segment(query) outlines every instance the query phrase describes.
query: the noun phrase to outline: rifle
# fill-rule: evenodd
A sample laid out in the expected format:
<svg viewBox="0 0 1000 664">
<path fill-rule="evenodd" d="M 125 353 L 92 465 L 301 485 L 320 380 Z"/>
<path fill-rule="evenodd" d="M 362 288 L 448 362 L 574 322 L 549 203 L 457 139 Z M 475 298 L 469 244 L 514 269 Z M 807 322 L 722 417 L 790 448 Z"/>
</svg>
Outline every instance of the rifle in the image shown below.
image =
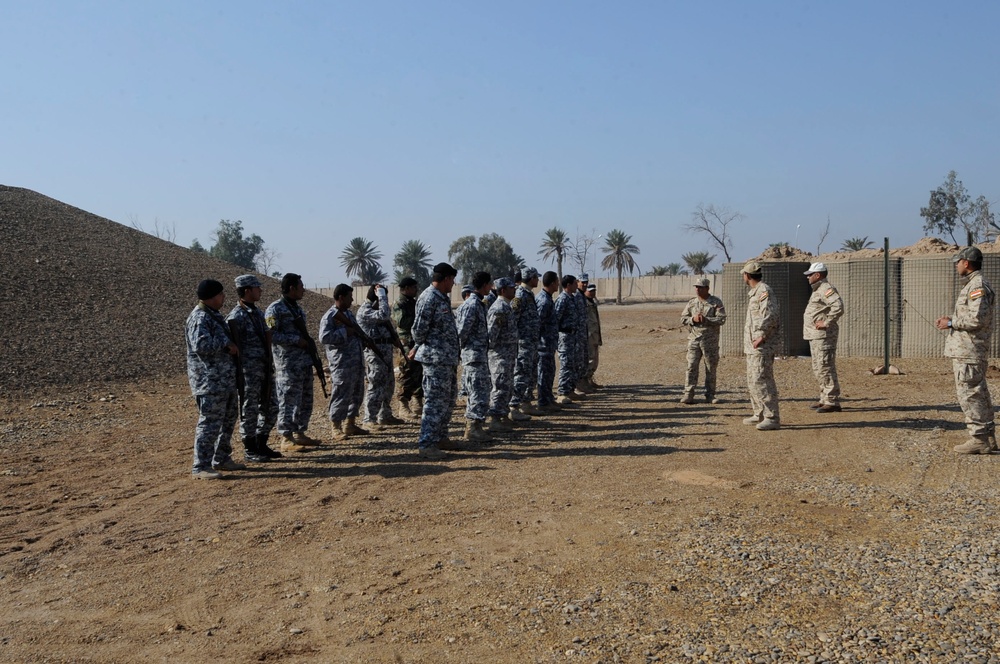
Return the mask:
<svg viewBox="0 0 1000 664">
<path fill-rule="evenodd" d="M 392 366 L 390 362 L 386 360 L 371 337 L 366 334 L 357 323 L 345 315 L 343 311 L 337 309 L 332 318 L 354 332 L 361 342 L 364 347 L 368 349 L 386 366 L 392 371 Z"/>
<path fill-rule="evenodd" d="M 238 397 L 238 409 L 241 422 L 243 418 L 243 403 L 245 396 L 245 375 L 243 369 L 241 355 L 232 355 L 236 370 L 236 378 Z M 238 326 L 236 321 L 229 321 L 228 326 L 230 334 L 230 338 L 240 352 L 242 352 L 244 346 L 242 336 L 238 331 Z"/>
<path fill-rule="evenodd" d="M 324 398 L 328 398 L 327 386 L 325 372 L 322 361 L 318 353 L 317 346 L 314 339 L 309 334 L 305 322 L 304 317 L 296 315 L 293 319 L 295 327 L 301 337 L 307 340 L 308 344 L 308 349 L 312 363 L 320 382 Z"/>
</svg>

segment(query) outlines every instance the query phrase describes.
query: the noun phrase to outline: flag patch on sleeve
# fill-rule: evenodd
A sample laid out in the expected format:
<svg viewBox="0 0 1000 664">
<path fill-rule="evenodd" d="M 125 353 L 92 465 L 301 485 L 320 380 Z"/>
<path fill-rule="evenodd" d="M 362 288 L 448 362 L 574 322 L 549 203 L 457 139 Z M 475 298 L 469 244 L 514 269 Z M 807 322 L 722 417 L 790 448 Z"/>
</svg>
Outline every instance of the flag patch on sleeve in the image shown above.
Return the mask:
<svg viewBox="0 0 1000 664">
<path fill-rule="evenodd" d="M 983 289 L 981 288 L 970 291 L 969 295 L 969 299 L 973 300 L 981 298 L 983 295 Z"/>
<path fill-rule="evenodd" d="M 769 297 L 769 291 L 765 291 L 760 294 L 759 299 L 761 302 L 765 300 Z"/>
<path fill-rule="evenodd" d="M 824 296 L 827 297 L 828 297 L 834 294 L 835 292 L 836 291 L 832 288 L 831 288 L 826 291 Z"/>
</svg>

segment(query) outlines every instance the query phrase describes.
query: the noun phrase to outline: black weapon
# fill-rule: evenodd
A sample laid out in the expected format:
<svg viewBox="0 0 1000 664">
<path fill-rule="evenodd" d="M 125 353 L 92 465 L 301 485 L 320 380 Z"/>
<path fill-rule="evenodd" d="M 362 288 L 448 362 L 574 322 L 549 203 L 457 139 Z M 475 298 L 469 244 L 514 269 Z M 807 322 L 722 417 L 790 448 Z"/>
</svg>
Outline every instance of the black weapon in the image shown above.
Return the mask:
<svg viewBox="0 0 1000 664">
<path fill-rule="evenodd" d="M 352 330 L 362 343 L 364 347 L 368 348 L 384 364 L 391 370 L 392 366 L 390 362 L 385 359 L 378 348 L 376 344 L 361 328 L 356 322 L 352 320 L 342 311 L 337 309 L 333 317 L 339 323 Z"/>
<path fill-rule="evenodd" d="M 309 334 L 306 325 L 304 317 L 295 314 L 293 319 L 296 330 L 299 332 L 300 336 L 308 342 L 308 351 L 314 368 L 319 379 L 324 397 L 328 398 L 327 386 L 325 372 L 322 361 L 318 353 L 317 345 L 314 340 Z"/>
</svg>

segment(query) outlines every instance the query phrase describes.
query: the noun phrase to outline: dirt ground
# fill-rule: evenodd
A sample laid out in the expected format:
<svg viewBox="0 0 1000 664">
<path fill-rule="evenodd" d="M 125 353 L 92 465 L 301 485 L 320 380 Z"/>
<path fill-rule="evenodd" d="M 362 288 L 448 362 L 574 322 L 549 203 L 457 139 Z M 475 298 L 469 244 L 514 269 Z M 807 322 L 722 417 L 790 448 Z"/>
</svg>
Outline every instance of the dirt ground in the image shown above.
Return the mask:
<svg viewBox="0 0 1000 664">
<path fill-rule="evenodd" d="M 803 660 L 816 639 L 876 614 L 885 594 L 871 578 L 846 569 L 826 584 L 824 554 L 849 557 L 861 549 L 888 550 L 903 558 L 936 538 L 943 544 L 984 536 L 981 521 L 937 514 L 943 497 L 962 505 L 996 494 L 995 458 L 958 458 L 949 448 L 965 439 L 949 367 L 944 360 L 897 361 L 906 375 L 878 377 L 866 373 L 879 359 L 841 359 L 845 412 L 821 415 L 808 409 L 817 393 L 807 357 L 777 361 L 783 428 L 766 434 L 741 423 L 748 412 L 743 358 L 724 358 L 720 370 L 721 405 L 680 405 L 685 332 L 678 328 L 680 304 L 601 307 L 605 344 L 597 379 L 605 386 L 576 410 L 536 419 L 488 447 L 437 463 L 417 459 L 415 423 L 228 474 L 222 482 L 190 479 L 195 409 L 183 374 L 166 384 L 122 385 L 105 393 L 68 392 L 0 405 L 0 660 L 15 662 L 244 661 L 671 661 L 744 659 L 728 648 L 747 647 L 745 660 L 781 649 L 777 661 Z M 311 434 L 328 433 L 322 407 L 316 407 Z M 463 420 L 457 410 L 451 438 L 459 438 Z"/>
</svg>

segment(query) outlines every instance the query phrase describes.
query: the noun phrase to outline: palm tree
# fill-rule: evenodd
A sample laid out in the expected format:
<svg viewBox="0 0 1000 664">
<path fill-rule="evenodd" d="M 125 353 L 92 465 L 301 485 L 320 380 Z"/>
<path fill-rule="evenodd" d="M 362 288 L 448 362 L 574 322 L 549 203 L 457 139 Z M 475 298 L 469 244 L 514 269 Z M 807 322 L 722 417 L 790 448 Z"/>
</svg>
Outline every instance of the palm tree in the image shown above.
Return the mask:
<svg viewBox="0 0 1000 664">
<path fill-rule="evenodd" d="M 708 254 L 708 252 L 692 252 L 681 256 L 682 260 L 686 263 L 694 275 L 704 275 L 707 267 L 716 256 Z"/>
<path fill-rule="evenodd" d="M 358 275 L 356 279 L 352 281 L 352 286 L 367 286 L 375 284 L 385 284 L 388 280 L 388 276 L 382 269 L 379 264 L 365 266 Z"/>
<path fill-rule="evenodd" d="M 874 244 L 868 240 L 868 236 L 863 237 L 865 238 L 856 237 L 845 240 L 842 245 L 841 250 L 844 251 L 859 251 L 870 247 Z"/>
<path fill-rule="evenodd" d="M 646 276 L 669 276 L 668 269 L 666 266 L 655 265 L 647 272 Z"/>
<path fill-rule="evenodd" d="M 382 258 L 382 254 L 372 242 L 361 237 L 354 237 L 341 253 L 341 264 L 345 269 L 348 277 L 353 277 L 365 283 L 362 279 L 363 275 L 371 276 L 374 271 L 381 272 L 381 266 L 379 262 Z"/>
<path fill-rule="evenodd" d="M 430 284 L 430 270 L 432 266 L 430 259 L 431 253 L 430 249 L 420 240 L 407 240 L 395 255 L 393 264 L 396 269 L 397 281 L 406 276 L 410 276 L 416 279 L 421 290 Z"/>
<path fill-rule="evenodd" d="M 553 227 L 546 231 L 541 245 L 541 249 L 537 253 L 542 256 L 542 260 L 551 260 L 555 258 L 557 269 L 557 273 L 560 279 L 562 278 L 562 264 L 565 256 L 571 248 L 571 243 L 566 233 L 557 227 Z"/>
<path fill-rule="evenodd" d="M 639 268 L 633 256 L 640 253 L 639 247 L 631 243 L 632 237 L 617 228 L 608 233 L 605 239 L 605 246 L 602 250 L 606 255 L 601 262 L 601 266 L 606 270 L 616 269 L 618 275 L 617 294 L 616 304 L 622 304 L 622 275 L 623 269 L 627 268 L 630 274 Z"/>
</svg>

